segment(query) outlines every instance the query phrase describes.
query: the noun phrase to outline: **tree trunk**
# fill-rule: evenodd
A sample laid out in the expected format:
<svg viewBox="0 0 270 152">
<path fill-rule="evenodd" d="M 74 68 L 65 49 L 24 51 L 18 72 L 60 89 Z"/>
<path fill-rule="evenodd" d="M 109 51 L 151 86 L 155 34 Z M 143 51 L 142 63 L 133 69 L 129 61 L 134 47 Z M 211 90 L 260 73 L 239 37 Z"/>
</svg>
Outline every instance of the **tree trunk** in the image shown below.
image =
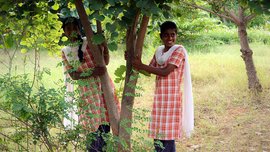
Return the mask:
<svg viewBox="0 0 270 152">
<path fill-rule="evenodd" d="M 240 41 L 241 48 L 240 50 L 242 53 L 241 57 L 242 57 L 245 63 L 246 71 L 248 79 L 248 87 L 251 91 L 256 93 L 258 92 L 262 92 L 262 87 L 257 76 L 257 74 L 253 60 L 252 54 L 253 56 L 253 51 L 250 49 L 247 34 L 246 27 L 246 23 L 242 20 L 238 26 L 238 33 Z M 240 19 L 241 21 L 241 16 Z"/>
<path fill-rule="evenodd" d="M 135 87 L 137 82 L 138 76 L 138 72 L 132 70 L 132 60 L 136 54 L 141 59 L 143 44 L 149 20 L 149 17 L 145 16 L 143 16 L 140 27 L 140 31 L 138 32 L 138 36 L 136 36 L 136 33 L 137 23 L 139 19 L 139 12 L 137 12 L 137 14 L 133 22 L 133 25 L 127 31 L 127 36 L 126 45 L 128 56 L 128 57 L 126 65 L 126 68 L 127 66 L 125 83 L 121 105 L 120 123 L 119 128 L 119 136 L 120 140 L 125 142 L 120 143 L 119 146 L 119 151 L 123 152 L 124 151 L 131 151 L 131 141 L 132 125 L 133 111 L 132 113 L 134 103 L 135 91 Z"/>
<path fill-rule="evenodd" d="M 135 48 L 136 34 L 136 30 L 139 17 L 139 13 L 137 12 L 136 16 L 133 21 L 133 25 L 132 25 L 127 29 L 126 36 L 126 47 L 128 56 L 126 64 L 127 70 L 126 68 L 125 86 L 124 84 L 123 96 L 121 104 L 120 122 L 119 127 L 119 136 L 120 140 L 119 147 L 119 151 L 123 152 L 127 151 L 131 151 L 131 137 L 132 117 L 133 119 L 132 111 L 134 103 L 134 96 L 130 96 L 131 94 L 134 95 L 135 93 L 135 89 L 130 87 L 131 86 L 135 86 L 137 82 L 137 78 L 132 81 L 131 78 L 133 76 L 138 75 L 138 73 L 134 73 L 134 71 L 132 71 L 132 59 L 134 55 Z"/>
<path fill-rule="evenodd" d="M 110 82 L 109 76 L 107 72 L 104 75 L 100 76 L 101 83 L 102 89 L 104 95 L 107 108 L 109 115 L 110 125 L 112 128 L 113 133 L 114 135 L 118 135 L 119 127 L 119 114 L 118 112 L 116 103 L 114 101 L 114 95 Z M 75 2 L 76 8 L 80 17 L 80 19 L 85 30 L 86 35 L 88 42 L 89 47 L 91 52 L 93 55 L 95 62 L 97 65 L 98 66 L 105 66 L 105 63 L 103 58 L 101 52 L 97 46 L 92 44 L 91 39 L 93 36 L 93 32 L 89 21 L 82 2 L 81 0 L 75 0 Z"/>
<path fill-rule="evenodd" d="M 131 86 L 136 86 L 138 73 L 131 70 L 127 70 L 126 79 L 125 81 L 127 82 L 124 88 L 123 97 L 121 105 L 120 123 L 119 126 L 119 137 L 121 141 L 119 144 L 119 151 L 123 152 L 124 151 L 131 151 L 131 139 L 132 129 L 132 125 L 133 111 L 132 113 L 134 103 L 134 99 L 135 89 Z"/>
</svg>

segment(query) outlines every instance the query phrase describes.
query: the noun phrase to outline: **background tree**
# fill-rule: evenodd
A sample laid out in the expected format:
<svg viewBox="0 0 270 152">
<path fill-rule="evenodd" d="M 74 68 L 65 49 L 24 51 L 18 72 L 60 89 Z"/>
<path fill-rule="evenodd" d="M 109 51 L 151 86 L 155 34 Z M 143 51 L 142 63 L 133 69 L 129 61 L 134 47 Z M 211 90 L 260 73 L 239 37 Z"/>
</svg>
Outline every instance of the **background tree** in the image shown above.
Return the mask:
<svg viewBox="0 0 270 152">
<path fill-rule="evenodd" d="M 183 3 L 191 7 L 203 10 L 208 12 L 212 14 L 228 20 L 235 24 L 238 28 L 238 34 L 240 42 L 241 49 L 240 50 L 242 53 L 241 57 L 242 57 L 245 63 L 246 70 L 248 79 L 248 87 L 251 91 L 256 92 L 262 92 L 262 87 L 259 81 L 254 63 L 252 58 L 253 52 L 250 47 L 248 39 L 247 32 L 248 23 L 253 19 L 259 14 L 267 12 L 269 13 L 269 2 L 265 1 L 258 1 L 236 0 L 226 0 L 222 1 L 214 0 L 206 1 L 193 2 L 187 1 L 183 1 Z"/>
</svg>

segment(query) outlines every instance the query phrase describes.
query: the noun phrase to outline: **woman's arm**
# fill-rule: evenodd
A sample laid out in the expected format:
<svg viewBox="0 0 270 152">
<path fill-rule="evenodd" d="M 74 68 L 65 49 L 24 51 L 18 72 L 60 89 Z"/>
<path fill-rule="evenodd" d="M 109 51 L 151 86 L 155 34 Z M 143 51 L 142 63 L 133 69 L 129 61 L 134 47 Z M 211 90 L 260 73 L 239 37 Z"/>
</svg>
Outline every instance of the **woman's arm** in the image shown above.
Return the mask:
<svg viewBox="0 0 270 152">
<path fill-rule="evenodd" d="M 83 72 L 79 72 L 75 70 L 73 66 L 70 65 L 65 56 L 63 52 L 62 56 L 63 62 L 64 65 L 66 70 L 70 76 L 73 80 L 86 79 L 91 77 L 103 75 L 106 71 L 107 70 L 106 67 L 94 67 L 91 72 L 88 73 L 90 74 L 87 74 L 83 75 Z"/>
<path fill-rule="evenodd" d="M 84 75 L 83 72 L 73 71 L 71 70 L 68 72 L 70 76 L 73 80 L 86 79 L 90 78 L 91 77 L 100 76 L 104 74 L 107 69 L 105 68 L 107 67 L 94 67 L 92 71 Z"/>
<path fill-rule="evenodd" d="M 166 76 L 170 74 L 168 73 L 170 73 L 176 68 L 178 67 L 172 64 L 168 64 L 166 67 L 162 68 L 158 68 L 149 66 L 142 63 L 141 60 L 137 59 L 135 59 L 132 64 L 133 64 L 134 67 L 139 70 L 143 70 L 149 73 L 150 73 L 160 76 Z"/>
</svg>

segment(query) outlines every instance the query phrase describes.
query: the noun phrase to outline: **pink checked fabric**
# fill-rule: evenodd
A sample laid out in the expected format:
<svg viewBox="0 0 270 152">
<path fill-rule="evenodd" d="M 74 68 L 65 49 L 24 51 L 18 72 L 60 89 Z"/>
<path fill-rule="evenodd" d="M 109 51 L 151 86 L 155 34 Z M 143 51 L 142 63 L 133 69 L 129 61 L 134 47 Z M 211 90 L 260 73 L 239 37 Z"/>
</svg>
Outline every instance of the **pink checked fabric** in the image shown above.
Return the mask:
<svg viewBox="0 0 270 152">
<path fill-rule="evenodd" d="M 167 64 L 172 64 L 178 67 L 166 77 L 158 76 L 156 78 L 155 92 L 154 101 L 149 128 L 150 132 L 149 135 L 151 138 L 163 140 L 175 140 L 180 138 L 182 132 L 181 127 L 182 129 L 181 120 L 182 112 L 181 108 L 182 98 L 181 88 L 182 80 L 184 65 L 184 53 L 178 47 L 172 54 L 164 65 L 158 65 L 154 56 L 150 63 L 150 66 L 162 68 L 167 66 Z"/>
<path fill-rule="evenodd" d="M 105 102 L 104 95 L 102 94 L 101 83 L 99 77 L 92 77 L 88 79 L 81 80 L 78 83 L 78 88 L 80 93 L 80 97 L 78 101 L 79 103 L 79 121 L 86 130 L 92 131 L 96 131 L 101 124 L 105 122 L 109 122 L 109 120 L 107 108 Z M 90 69 L 95 67 L 95 63 L 94 62 L 93 57 L 88 47 L 87 48 L 85 52 L 84 50 L 84 59 L 83 63 L 81 63 L 77 69 L 78 72 L 84 72 L 89 70 Z M 62 57 L 65 67 L 66 70 L 69 70 L 73 68 L 68 62 L 64 53 L 62 51 Z M 115 100 L 117 104 L 119 111 L 119 104 L 118 99 L 115 93 Z M 111 82 L 114 91 L 114 86 L 112 81 Z"/>
</svg>

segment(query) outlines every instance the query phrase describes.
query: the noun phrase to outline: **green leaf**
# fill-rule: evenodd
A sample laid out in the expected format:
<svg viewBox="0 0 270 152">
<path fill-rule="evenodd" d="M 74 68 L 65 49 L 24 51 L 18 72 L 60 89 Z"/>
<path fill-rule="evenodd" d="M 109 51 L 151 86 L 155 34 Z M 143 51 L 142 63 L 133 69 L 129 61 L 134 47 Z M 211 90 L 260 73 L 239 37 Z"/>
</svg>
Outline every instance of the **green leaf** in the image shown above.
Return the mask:
<svg viewBox="0 0 270 152">
<path fill-rule="evenodd" d="M 99 15 L 95 16 L 96 19 L 100 21 L 102 21 L 106 18 L 105 17 L 104 15 Z"/>
<path fill-rule="evenodd" d="M 50 7 L 54 5 L 56 3 L 52 0 L 49 0 L 48 5 L 49 7 L 50 5 Z"/>
<path fill-rule="evenodd" d="M 108 3 L 113 6 L 115 5 L 115 0 L 107 0 Z"/>
<path fill-rule="evenodd" d="M 114 38 L 118 36 L 118 32 L 116 31 L 112 33 L 111 32 L 111 37 Z"/>
<path fill-rule="evenodd" d="M 124 65 L 120 65 L 115 71 L 115 73 L 114 71 L 115 76 L 119 77 L 123 77 L 123 73 L 124 74 L 126 70 L 126 66 Z"/>
<path fill-rule="evenodd" d="M 14 103 L 12 107 L 13 111 L 19 111 L 23 109 L 24 105 L 19 103 Z"/>
<path fill-rule="evenodd" d="M 12 35 L 7 35 L 7 37 L 5 39 L 5 44 L 6 48 L 10 48 L 13 47 L 14 44 L 13 41 Z"/>
<path fill-rule="evenodd" d="M 85 10 L 87 15 L 91 14 L 91 12 L 89 8 L 86 8 Z"/>
<path fill-rule="evenodd" d="M 93 43 L 97 45 L 102 43 L 102 41 L 103 43 L 105 39 L 103 35 L 101 34 L 97 34 L 93 36 L 92 41 Z"/>
<path fill-rule="evenodd" d="M 160 10 L 157 6 L 152 6 L 154 7 L 151 7 L 150 11 L 151 9 L 151 13 L 155 14 L 159 14 L 157 13 L 161 12 L 161 8 Z"/>
<path fill-rule="evenodd" d="M 123 0 L 120 2 L 124 3 L 128 3 L 130 1 L 128 0 Z"/>
<path fill-rule="evenodd" d="M 64 42 L 68 40 L 69 39 L 65 36 L 64 35 L 61 39 L 61 41 L 63 41 Z"/>
<path fill-rule="evenodd" d="M 58 5 L 57 3 L 53 5 L 52 8 L 54 10 L 58 10 L 59 8 L 59 3 Z"/>
<path fill-rule="evenodd" d="M 46 74 L 51 75 L 51 72 L 49 68 L 44 67 L 43 70 Z"/>
<path fill-rule="evenodd" d="M 116 42 L 111 42 L 113 43 L 109 43 L 108 46 L 109 50 L 113 51 L 117 50 L 117 46 Z"/>
<path fill-rule="evenodd" d="M 21 53 L 23 54 L 27 53 L 27 49 L 23 48 L 22 50 L 21 48 Z"/>
<path fill-rule="evenodd" d="M 10 8 L 9 4 L 5 4 L 5 2 L 1 7 L 2 10 L 4 11 L 8 11 Z"/>
<path fill-rule="evenodd" d="M 98 11 L 96 11 L 92 13 L 89 17 L 89 19 L 96 19 L 100 21 L 103 21 L 105 19 L 104 15 L 100 15 Z"/>
<path fill-rule="evenodd" d="M 102 1 L 92 1 L 89 6 L 91 10 L 99 10 L 103 8 L 103 4 Z"/>
<path fill-rule="evenodd" d="M 23 3 L 19 3 L 18 6 L 21 7 L 22 7 Z"/>
<path fill-rule="evenodd" d="M 91 76 L 93 69 L 88 70 L 90 71 L 86 71 L 80 74 L 80 76 L 84 77 Z"/>
<path fill-rule="evenodd" d="M 116 28 L 117 27 L 113 24 L 109 23 L 106 24 L 106 29 L 112 32 L 115 32 Z"/>
<path fill-rule="evenodd" d="M 136 6 L 139 7 L 139 8 L 144 6 L 144 3 L 147 1 L 139 0 L 136 2 Z"/>
<path fill-rule="evenodd" d="M 114 82 L 117 83 L 119 83 L 124 79 L 120 78 L 115 78 Z"/>
</svg>

